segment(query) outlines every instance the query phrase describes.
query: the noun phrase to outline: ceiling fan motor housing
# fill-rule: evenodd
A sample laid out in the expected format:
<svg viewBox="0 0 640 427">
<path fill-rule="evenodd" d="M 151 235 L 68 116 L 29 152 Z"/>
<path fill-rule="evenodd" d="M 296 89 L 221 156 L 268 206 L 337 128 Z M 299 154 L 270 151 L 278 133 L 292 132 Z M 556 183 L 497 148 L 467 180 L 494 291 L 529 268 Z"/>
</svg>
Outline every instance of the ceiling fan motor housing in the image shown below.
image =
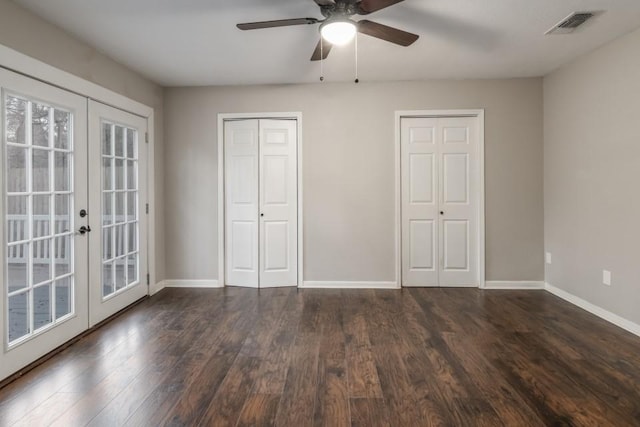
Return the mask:
<svg viewBox="0 0 640 427">
<path fill-rule="evenodd" d="M 357 14 L 362 11 L 358 6 L 358 2 L 353 2 L 346 0 L 348 1 L 338 1 L 335 3 L 320 6 L 321 13 L 325 18 L 330 19 L 336 16 L 347 18 L 353 15 Z"/>
</svg>

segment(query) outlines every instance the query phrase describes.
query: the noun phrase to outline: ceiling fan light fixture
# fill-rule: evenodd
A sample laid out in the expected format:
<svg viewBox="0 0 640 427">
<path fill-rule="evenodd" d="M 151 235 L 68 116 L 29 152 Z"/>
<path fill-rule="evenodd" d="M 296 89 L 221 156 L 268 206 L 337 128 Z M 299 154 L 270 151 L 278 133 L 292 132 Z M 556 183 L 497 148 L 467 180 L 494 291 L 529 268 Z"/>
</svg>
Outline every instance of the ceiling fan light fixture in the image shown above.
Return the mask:
<svg viewBox="0 0 640 427">
<path fill-rule="evenodd" d="M 335 20 L 329 21 L 321 25 L 320 30 L 322 38 L 331 44 L 339 46 L 349 43 L 354 37 L 357 31 L 356 25 L 353 21 L 346 19 L 348 20 Z"/>
</svg>

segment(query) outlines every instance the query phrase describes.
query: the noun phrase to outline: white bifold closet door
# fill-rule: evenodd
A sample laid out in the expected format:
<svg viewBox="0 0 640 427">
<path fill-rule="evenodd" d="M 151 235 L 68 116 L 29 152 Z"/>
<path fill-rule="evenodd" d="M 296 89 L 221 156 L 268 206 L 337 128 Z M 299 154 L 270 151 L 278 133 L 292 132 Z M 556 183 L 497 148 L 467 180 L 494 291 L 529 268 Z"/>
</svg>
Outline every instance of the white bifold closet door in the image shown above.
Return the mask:
<svg viewBox="0 0 640 427">
<path fill-rule="evenodd" d="M 225 256 L 226 284 L 233 286 L 260 287 L 297 286 L 297 121 L 291 120 L 250 119 L 244 120 L 225 121 Z"/>
<path fill-rule="evenodd" d="M 479 286 L 478 270 L 479 182 L 478 178 L 479 144 L 477 117 L 401 118 L 402 247 L 402 286 Z"/>
</svg>

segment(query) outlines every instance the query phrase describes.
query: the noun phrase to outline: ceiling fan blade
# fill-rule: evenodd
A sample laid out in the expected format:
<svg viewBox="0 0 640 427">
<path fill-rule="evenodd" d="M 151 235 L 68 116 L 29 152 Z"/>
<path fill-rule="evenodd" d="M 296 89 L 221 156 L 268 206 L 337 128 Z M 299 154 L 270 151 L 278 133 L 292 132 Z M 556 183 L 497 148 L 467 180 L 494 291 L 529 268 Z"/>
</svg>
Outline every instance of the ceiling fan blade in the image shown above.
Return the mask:
<svg viewBox="0 0 640 427">
<path fill-rule="evenodd" d="M 256 22 L 246 23 L 237 24 L 237 27 L 242 30 L 250 30 L 268 28 L 288 26 L 311 24 L 319 23 L 319 20 L 315 18 L 298 18 L 296 19 L 290 19 L 267 21 Z"/>
<path fill-rule="evenodd" d="M 405 0 L 361 0 L 357 5 L 358 10 L 358 14 L 365 15 L 382 9 L 391 6 Z"/>
<path fill-rule="evenodd" d="M 317 45 L 311 58 L 311 61 L 317 61 L 321 59 L 326 59 L 333 45 L 321 38 L 320 39 Z"/>
<path fill-rule="evenodd" d="M 314 0 L 315 3 L 320 6 L 329 6 L 335 4 L 334 0 Z"/>
<path fill-rule="evenodd" d="M 357 23 L 358 29 L 360 33 L 384 40 L 403 46 L 408 46 L 414 43 L 420 36 L 408 32 L 384 25 L 367 20 L 362 20 Z"/>
</svg>

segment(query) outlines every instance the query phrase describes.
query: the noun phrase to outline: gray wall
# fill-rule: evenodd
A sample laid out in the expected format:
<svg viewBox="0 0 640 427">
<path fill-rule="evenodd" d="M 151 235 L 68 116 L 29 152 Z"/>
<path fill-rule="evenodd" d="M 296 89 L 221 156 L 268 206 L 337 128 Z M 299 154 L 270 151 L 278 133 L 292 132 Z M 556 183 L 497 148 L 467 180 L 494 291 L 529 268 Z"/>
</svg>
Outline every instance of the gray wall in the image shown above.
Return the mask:
<svg viewBox="0 0 640 427">
<path fill-rule="evenodd" d="M 395 281 L 394 168 L 394 110 L 486 108 L 486 247 L 488 280 L 542 280 L 544 275 L 543 252 L 542 79 L 532 79 L 336 84 L 190 88 L 173 88 L 165 90 L 166 177 L 166 278 L 171 279 L 217 279 L 217 113 L 301 111 L 303 115 L 303 156 L 305 280 L 332 281 Z"/>
<path fill-rule="evenodd" d="M 8 0 L 0 0 L 0 44 L 18 51 L 53 66 L 78 76 L 154 108 L 155 114 L 155 151 L 156 201 L 158 208 L 156 215 L 156 246 L 155 250 L 157 263 L 156 275 L 158 280 L 164 280 L 164 213 L 163 168 L 164 164 L 163 137 L 163 92 L 162 88 L 133 71 L 114 61 L 78 39 Z"/>
<path fill-rule="evenodd" d="M 640 142 L 640 29 L 607 45 L 565 66 L 544 78 L 544 110 L 545 248 L 552 253 L 552 264 L 546 267 L 546 282 L 636 323 L 640 323 Z M 611 270 L 613 282 L 611 288 L 602 284 L 602 269 Z"/>
</svg>

